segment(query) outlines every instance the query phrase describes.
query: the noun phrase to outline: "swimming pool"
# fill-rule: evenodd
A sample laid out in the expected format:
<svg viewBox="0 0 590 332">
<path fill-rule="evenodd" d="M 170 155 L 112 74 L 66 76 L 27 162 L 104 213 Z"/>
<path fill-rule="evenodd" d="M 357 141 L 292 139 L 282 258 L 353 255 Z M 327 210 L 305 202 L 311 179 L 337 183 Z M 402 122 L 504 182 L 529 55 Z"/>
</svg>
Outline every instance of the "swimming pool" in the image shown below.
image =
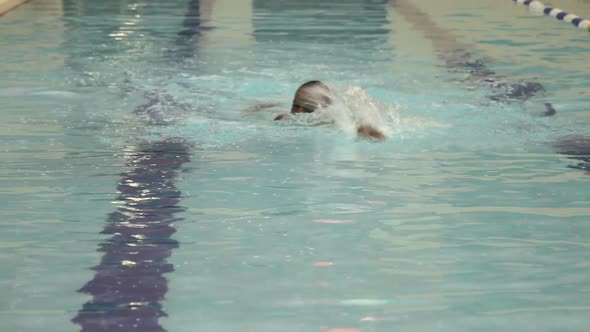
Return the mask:
<svg viewBox="0 0 590 332">
<path fill-rule="evenodd" d="M 1 137 L 0 324 L 5 331 L 195 331 L 419 331 L 446 330 L 583 331 L 590 323 L 588 150 L 581 138 L 590 135 L 588 33 L 548 18 L 536 16 L 509 1 L 282 1 L 260 0 L 107 1 L 39 0 L 30 2 L 0 18 L 0 131 Z M 376 105 L 400 115 L 385 143 L 362 142 L 333 126 L 305 126 L 271 121 L 275 114 L 288 110 L 295 88 L 310 78 L 327 81 L 360 108 Z M 498 92 L 469 80 L 469 68 L 445 65 L 445 38 L 450 36 L 507 81 L 541 82 L 546 91 L 526 100 L 495 101 L 488 98 Z M 588 1 L 561 0 L 557 6 L 590 18 Z M 283 105 L 255 115 L 244 116 L 243 109 L 271 101 Z M 538 117 L 545 101 L 557 108 L 555 117 Z M 429 39 L 428 22 L 440 29 Z"/>
</svg>

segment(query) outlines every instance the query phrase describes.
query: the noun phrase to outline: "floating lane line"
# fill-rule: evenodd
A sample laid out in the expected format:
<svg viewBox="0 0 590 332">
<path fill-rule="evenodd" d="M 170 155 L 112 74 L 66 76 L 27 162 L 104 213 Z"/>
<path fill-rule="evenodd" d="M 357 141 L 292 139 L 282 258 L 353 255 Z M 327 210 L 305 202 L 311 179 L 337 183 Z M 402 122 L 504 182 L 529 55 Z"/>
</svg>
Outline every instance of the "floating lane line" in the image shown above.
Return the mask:
<svg viewBox="0 0 590 332">
<path fill-rule="evenodd" d="M 512 0 L 517 3 L 528 6 L 531 10 L 544 13 L 546 15 L 554 17 L 559 20 L 569 23 L 581 29 L 584 29 L 590 31 L 590 21 L 582 18 L 574 14 L 569 13 L 560 9 L 551 6 L 547 6 L 540 2 L 535 0 Z"/>
</svg>

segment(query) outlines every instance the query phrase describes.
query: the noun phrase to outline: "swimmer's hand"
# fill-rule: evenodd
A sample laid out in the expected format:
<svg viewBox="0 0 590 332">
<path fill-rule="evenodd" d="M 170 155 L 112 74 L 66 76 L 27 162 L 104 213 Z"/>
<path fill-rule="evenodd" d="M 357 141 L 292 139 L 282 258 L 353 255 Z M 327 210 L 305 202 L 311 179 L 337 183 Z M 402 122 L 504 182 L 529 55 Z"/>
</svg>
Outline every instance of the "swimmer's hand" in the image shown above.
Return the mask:
<svg viewBox="0 0 590 332">
<path fill-rule="evenodd" d="M 283 120 L 284 118 L 288 116 L 288 114 L 284 113 L 282 114 L 280 114 L 275 117 L 274 120 L 275 121 Z"/>
<path fill-rule="evenodd" d="M 379 130 L 369 125 L 362 125 L 357 128 L 357 134 L 359 138 L 361 138 L 373 141 L 380 142 L 386 140 L 387 137 Z"/>
</svg>

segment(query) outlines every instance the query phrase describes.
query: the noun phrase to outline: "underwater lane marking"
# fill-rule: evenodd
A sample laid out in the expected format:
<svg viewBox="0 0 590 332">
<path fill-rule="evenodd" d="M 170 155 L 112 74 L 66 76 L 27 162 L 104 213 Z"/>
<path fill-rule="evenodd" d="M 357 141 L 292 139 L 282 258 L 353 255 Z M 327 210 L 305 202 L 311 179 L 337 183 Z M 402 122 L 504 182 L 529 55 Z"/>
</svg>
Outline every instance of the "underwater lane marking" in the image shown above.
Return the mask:
<svg viewBox="0 0 590 332">
<path fill-rule="evenodd" d="M 546 6 L 542 3 L 538 1 L 534 0 L 512 0 L 517 3 L 524 5 L 529 6 L 532 10 L 542 12 L 546 15 L 554 17 L 559 20 L 569 23 L 581 29 L 584 29 L 590 31 L 590 20 L 586 20 L 574 14 L 569 13 L 558 8 L 550 6 Z"/>
<path fill-rule="evenodd" d="M 192 153 L 192 145 L 184 139 L 170 138 L 162 140 L 147 140 L 136 138 L 139 142 L 124 150 L 129 170 L 124 173 L 117 187 L 117 210 L 110 214 L 101 234 L 113 235 L 102 242 L 97 250 L 104 253 L 99 264 L 94 267 L 94 277 L 78 291 L 91 296 L 71 321 L 78 324 L 83 332 L 127 332 L 131 331 L 154 332 L 166 332 L 165 328 L 160 324 L 160 318 L 168 316 L 162 305 L 168 291 L 168 279 L 165 274 L 174 271 L 174 266 L 167 260 L 180 244 L 172 237 L 176 230 L 174 224 L 185 219 L 176 215 L 187 210 L 179 204 L 183 198 L 182 193 L 175 185 L 184 164 L 190 161 Z M 176 42 L 176 58 L 194 57 L 197 46 L 193 39 L 200 34 L 200 0 L 188 0 L 188 9 Z M 132 114 L 141 114 L 141 105 Z"/>
<path fill-rule="evenodd" d="M 127 151 L 130 170 L 124 173 L 117 187 L 119 193 L 117 210 L 109 215 L 108 220 L 101 233 L 112 235 L 99 245 L 98 251 L 103 253 L 100 263 L 94 267 L 95 273 L 93 279 L 86 283 L 79 291 L 92 297 L 71 321 L 81 326 L 81 331 L 88 332 L 110 331 L 114 332 L 139 331 L 162 332 L 166 330 L 159 324 L 159 318 L 168 316 L 161 305 L 168 290 L 168 279 L 163 275 L 174 270 L 173 265 L 167 261 L 179 244 L 172 236 L 176 231 L 174 224 L 184 219 L 175 215 L 186 210 L 178 204 L 182 201 L 182 193 L 174 186 L 182 165 L 190 161 L 190 146 L 183 142 L 165 141 L 150 141 L 139 145 L 135 149 Z"/>
</svg>

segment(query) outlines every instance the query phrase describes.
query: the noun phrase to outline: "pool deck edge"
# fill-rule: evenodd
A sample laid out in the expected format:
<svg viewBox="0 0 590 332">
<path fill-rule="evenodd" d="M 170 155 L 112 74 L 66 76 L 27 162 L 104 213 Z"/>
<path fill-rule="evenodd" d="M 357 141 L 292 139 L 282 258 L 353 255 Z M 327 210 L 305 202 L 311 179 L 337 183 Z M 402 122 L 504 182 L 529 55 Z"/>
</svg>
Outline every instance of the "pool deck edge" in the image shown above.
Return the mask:
<svg viewBox="0 0 590 332">
<path fill-rule="evenodd" d="M 0 0 L 0 17 L 8 12 L 13 9 L 30 0 Z"/>
</svg>

